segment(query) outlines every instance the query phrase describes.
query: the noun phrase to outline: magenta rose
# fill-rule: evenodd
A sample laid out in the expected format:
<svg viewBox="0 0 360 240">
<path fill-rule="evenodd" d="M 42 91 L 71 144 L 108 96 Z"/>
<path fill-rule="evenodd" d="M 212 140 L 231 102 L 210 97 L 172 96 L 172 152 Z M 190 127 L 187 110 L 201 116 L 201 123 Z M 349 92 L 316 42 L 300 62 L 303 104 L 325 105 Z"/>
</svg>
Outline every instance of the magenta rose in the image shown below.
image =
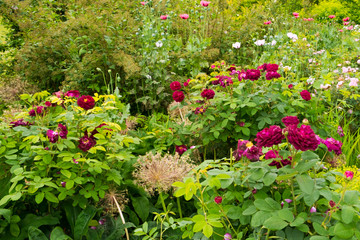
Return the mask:
<svg viewBox="0 0 360 240">
<path fill-rule="evenodd" d="M 244 154 L 251 162 L 259 161 L 259 157 L 262 155 L 262 151 L 261 147 L 258 147 L 254 145 L 252 146 L 245 151 Z"/>
<path fill-rule="evenodd" d="M 84 110 L 88 110 L 93 108 L 95 106 L 95 102 L 94 98 L 88 95 L 84 95 L 80 97 L 77 101 L 78 106 L 84 109 Z"/>
<path fill-rule="evenodd" d="M 279 155 L 278 151 L 274 150 L 269 150 L 265 155 L 265 159 L 274 159 L 279 158 L 282 160 L 275 160 L 270 163 L 269 166 L 276 166 L 277 168 L 278 169 L 287 165 L 290 165 L 291 163 L 291 158 L 290 156 L 288 161 L 288 159 L 283 159 L 283 157 Z"/>
<path fill-rule="evenodd" d="M 23 126 L 27 126 L 32 125 L 28 122 L 26 122 L 22 119 L 18 119 L 20 120 L 10 122 L 11 126 L 12 125 L 11 127 Z"/>
<path fill-rule="evenodd" d="M 170 83 L 170 87 L 172 91 L 176 91 L 181 89 L 181 83 L 177 81 L 173 81 L 175 82 Z"/>
<path fill-rule="evenodd" d="M 67 92 L 66 91 L 65 96 L 69 97 L 73 97 L 78 98 L 80 96 L 80 92 L 77 90 L 71 90 Z"/>
<path fill-rule="evenodd" d="M 306 91 L 308 90 L 302 90 L 304 91 L 300 92 L 301 97 L 305 100 L 307 101 L 311 100 L 311 96 L 310 92 Z"/>
<path fill-rule="evenodd" d="M 57 142 L 59 137 L 59 133 L 57 131 L 49 130 L 48 130 L 46 134 L 49 139 L 49 140 L 51 143 L 55 143 Z"/>
<path fill-rule="evenodd" d="M 250 69 L 246 71 L 246 75 L 244 79 L 248 79 L 252 81 L 257 80 L 260 78 L 261 74 L 259 70 L 255 69 Z"/>
<path fill-rule="evenodd" d="M 283 122 L 285 126 L 296 125 L 296 126 L 300 123 L 298 118 L 296 117 L 298 116 L 288 116 L 283 118 L 282 117 L 282 122 Z"/>
<path fill-rule="evenodd" d="M 244 156 L 248 149 L 248 146 L 251 146 L 252 144 L 250 141 L 246 140 L 240 140 L 242 139 L 238 140 L 238 143 L 237 148 L 233 153 L 233 155 L 236 161 L 238 161 Z"/>
<path fill-rule="evenodd" d="M 342 142 L 336 140 L 332 138 L 327 138 L 326 140 L 321 143 L 325 144 L 327 147 L 329 152 L 334 151 L 335 154 L 338 155 L 342 154 L 342 149 L 341 151 L 342 146 Z"/>
<path fill-rule="evenodd" d="M 61 123 L 58 124 L 59 136 L 63 139 L 67 139 L 67 137 L 68 131 L 66 126 L 61 124 Z"/>
<path fill-rule="evenodd" d="M 213 99 L 215 94 L 215 92 L 211 89 L 205 89 L 201 92 L 201 96 L 204 98 L 209 99 Z"/>
<path fill-rule="evenodd" d="M 241 81 L 246 78 L 246 73 L 243 69 L 241 72 L 239 70 L 238 76 L 238 80 Z"/>
<path fill-rule="evenodd" d="M 271 147 L 280 143 L 285 137 L 282 133 L 282 129 L 278 126 L 277 125 L 273 125 L 268 128 L 266 128 L 261 131 L 257 133 L 255 141 L 256 141 L 258 146 L 261 147 Z"/>
<path fill-rule="evenodd" d="M 267 64 L 266 67 L 266 71 L 273 72 L 274 72 L 278 71 L 279 67 L 277 64 Z"/>
<path fill-rule="evenodd" d="M 172 96 L 174 101 L 178 102 L 182 102 L 183 101 L 185 97 L 183 92 L 181 91 L 174 91 Z"/>
<path fill-rule="evenodd" d="M 221 196 L 216 196 L 214 199 L 215 203 L 220 204 L 221 204 L 223 199 L 222 198 Z"/>
<path fill-rule="evenodd" d="M 276 78 L 276 79 L 281 77 L 281 75 L 275 71 L 268 71 L 266 74 L 266 79 L 269 80 Z"/>
<path fill-rule="evenodd" d="M 303 125 L 299 128 L 296 127 L 296 125 L 291 125 L 286 128 L 288 132 L 288 140 L 295 148 L 295 149 L 303 151 L 312 150 L 316 150 L 320 142 L 317 137 L 317 136 L 314 132 L 309 125 Z"/>
</svg>

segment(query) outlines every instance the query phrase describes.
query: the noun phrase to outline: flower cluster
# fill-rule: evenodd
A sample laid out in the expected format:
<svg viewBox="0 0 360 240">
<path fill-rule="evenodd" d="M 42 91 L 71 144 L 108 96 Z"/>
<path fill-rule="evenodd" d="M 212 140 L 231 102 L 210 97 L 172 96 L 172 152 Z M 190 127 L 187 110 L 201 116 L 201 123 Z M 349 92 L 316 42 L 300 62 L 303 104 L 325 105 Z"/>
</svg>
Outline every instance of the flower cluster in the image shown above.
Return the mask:
<svg viewBox="0 0 360 240">
<path fill-rule="evenodd" d="M 178 102 L 182 102 L 184 100 L 185 96 L 183 92 L 181 91 L 180 91 L 182 87 L 180 82 L 176 81 L 175 81 L 171 83 L 170 84 L 170 88 L 173 92 L 174 91 L 172 96 L 174 101 Z M 187 86 L 188 84 L 188 80 L 186 85 Z M 184 85 L 185 87 L 185 82 Z"/>
<path fill-rule="evenodd" d="M 51 143 L 56 143 L 58 140 L 59 136 L 63 139 L 67 139 L 67 137 L 68 131 L 66 126 L 59 123 L 57 128 L 58 129 L 54 131 L 49 129 L 46 134 L 48 138 Z"/>
<path fill-rule="evenodd" d="M 262 155 L 262 151 L 261 147 L 256 147 L 258 146 L 253 145 L 253 143 L 247 140 L 238 140 L 238 144 L 237 148 L 233 153 L 233 155 L 236 161 L 239 161 L 243 156 L 247 158 L 251 161 L 258 161 L 260 156 Z"/>
<path fill-rule="evenodd" d="M 222 76 L 215 76 L 215 77 L 217 80 L 212 81 L 212 84 L 215 85 L 219 85 L 225 88 L 225 87 L 233 84 L 233 82 L 231 78 L 232 77 L 226 76 L 220 75 Z"/>
<path fill-rule="evenodd" d="M 277 168 L 278 169 L 287 165 L 291 165 L 291 161 L 293 159 L 290 157 L 287 159 L 283 159 L 283 158 L 280 154 L 279 156 L 279 152 L 275 150 L 269 150 L 265 155 L 265 159 L 281 159 L 279 160 L 274 160 L 268 165 L 271 166 L 276 166 Z"/>
</svg>

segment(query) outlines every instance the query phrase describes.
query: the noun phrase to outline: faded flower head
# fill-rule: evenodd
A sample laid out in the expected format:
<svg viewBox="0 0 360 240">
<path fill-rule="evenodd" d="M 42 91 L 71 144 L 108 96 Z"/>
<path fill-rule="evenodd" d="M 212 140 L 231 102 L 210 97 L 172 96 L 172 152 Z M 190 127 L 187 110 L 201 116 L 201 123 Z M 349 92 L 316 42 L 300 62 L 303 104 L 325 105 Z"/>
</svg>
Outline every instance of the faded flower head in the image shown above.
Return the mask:
<svg viewBox="0 0 360 240">
<path fill-rule="evenodd" d="M 160 152 L 155 155 L 150 152 L 144 156 L 140 156 L 137 161 L 137 168 L 134 174 L 137 184 L 143 187 L 148 193 L 152 194 L 156 191 L 161 192 L 166 192 L 171 189 L 173 183 L 177 181 L 181 181 L 189 172 L 193 167 L 188 156 L 180 156 L 176 153 L 175 155 L 165 154 L 163 157 Z"/>
<path fill-rule="evenodd" d="M 125 207 L 129 200 L 126 196 L 127 194 L 127 190 L 123 191 L 119 191 L 118 189 L 114 188 L 115 189 L 110 189 L 105 195 L 103 199 L 99 202 L 99 204 L 103 209 L 104 207 L 105 212 L 111 215 L 117 215 L 119 214 L 117 206 L 118 203 L 120 208 L 120 209 L 124 211 Z"/>
</svg>

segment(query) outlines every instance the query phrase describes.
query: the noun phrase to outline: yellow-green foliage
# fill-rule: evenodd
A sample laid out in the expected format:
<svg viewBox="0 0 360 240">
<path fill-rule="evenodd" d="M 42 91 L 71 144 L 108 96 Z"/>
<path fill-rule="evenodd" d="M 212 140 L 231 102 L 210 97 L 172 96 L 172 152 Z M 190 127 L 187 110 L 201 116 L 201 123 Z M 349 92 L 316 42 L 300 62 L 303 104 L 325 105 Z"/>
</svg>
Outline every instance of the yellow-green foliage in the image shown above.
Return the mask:
<svg viewBox="0 0 360 240">
<path fill-rule="evenodd" d="M 346 189 L 349 190 L 355 190 L 360 191 L 360 170 L 355 166 L 343 166 L 336 169 L 338 172 L 345 173 L 345 171 L 350 171 L 354 172 L 354 176 L 352 180 L 351 181 L 347 180 L 344 176 L 336 176 L 337 183 L 342 185 L 344 188 L 347 183 Z M 340 191 L 343 189 L 339 189 Z"/>
<path fill-rule="evenodd" d="M 328 20 L 328 16 L 331 15 L 335 15 L 337 20 L 341 21 L 343 18 L 347 17 L 349 13 L 349 8 L 348 10 L 347 5 L 342 3 L 344 1 L 334 0 L 329 0 L 327 1 L 321 1 L 318 5 L 314 5 L 310 13 L 314 16 L 321 19 L 325 19 Z"/>
</svg>

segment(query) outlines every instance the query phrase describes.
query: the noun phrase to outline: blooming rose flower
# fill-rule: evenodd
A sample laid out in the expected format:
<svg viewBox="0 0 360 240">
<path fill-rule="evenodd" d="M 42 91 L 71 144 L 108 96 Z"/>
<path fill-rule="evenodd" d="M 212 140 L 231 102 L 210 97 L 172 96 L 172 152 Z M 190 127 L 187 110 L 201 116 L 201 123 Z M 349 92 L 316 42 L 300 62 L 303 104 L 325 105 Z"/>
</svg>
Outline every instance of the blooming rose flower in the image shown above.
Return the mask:
<svg viewBox="0 0 360 240">
<path fill-rule="evenodd" d="M 222 201 L 222 197 L 220 196 L 218 196 L 214 198 L 215 203 L 220 204 L 221 204 Z"/>
<path fill-rule="evenodd" d="M 239 70 L 238 76 L 238 80 L 241 81 L 244 79 L 245 79 L 246 75 L 246 73 L 243 69 L 241 72 Z"/>
<path fill-rule="evenodd" d="M 354 175 L 354 172 L 350 171 L 345 171 L 344 175 L 347 179 L 352 180 Z"/>
<path fill-rule="evenodd" d="M 347 17 L 342 20 L 345 22 L 346 22 L 350 20 L 350 19 L 351 18 Z"/>
<path fill-rule="evenodd" d="M 302 90 L 304 91 L 300 92 L 301 97 L 305 100 L 307 101 L 311 100 L 311 96 L 310 92 L 306 91 L 308 90 Z"/>
<path fill-rule="evenodd" d="M 226 233 L 224 236 L 224 240 L 231 240 L 232 239 L 232 235 L 230 233 Z"/>
<path fill-rule="evenodd" d="M 259 70 L 255 69 L 250 69 L 246 71 L 246 75 L 244 79 L 248 79 L 252 81 L 257 80 L 260 78 L 261 74 Z"/>
<path fill-rule="evenodd" d="M 95 102 L 94 98 L 88 95 L 84 95 L 80 97 L 77 101 L 78 106 L 84 109 L 84 110 L 88 110 L 93 108 L 95 106 Z"/>
<path fill-rule="evenodd" d="M 233 155 L 236 161 L 238 161 L 243 157 L 248 150 L 249 148 L 253 146 L 253 143 L 247 140 L 241 140 L 241 138 L 238 142 L 237 148 L 233 153 Z"/>
<path fill-rule="evenodd" d="M 174 82 L 170 83 L 170 87 L 172 91 L 176 91 L 181 89 L 181 83 L 177 81 L 172 81 Z"/>
<path fill-rule="evenodd" d="M 274 71 L 270 71 L 266 73 L 266 79 L 269 80 L 276 78 L 276 79 L 281 77 L 282 76 L 278 73 Z"/>
<path fill-rule="evenodd" d="M 299 13 L 295 12 L 293 12 L 293 16 L 296 18 L 300 17 L 299 16 Z"/>
<path fill-rule="evenodd" d="M 262 155 L 262 151 L 261 147 L 258 147 L 254 145 L 252 146 L 245 151 L 244 154 L 251 162 L 259 161 L 259 157 Z"/>
<path fill-rule="evenodd" d="M 67 137 L 68 131 L 66 126 L 61 124 L 60 122 L 58 125 L 58 129 L 60 130 L 59 132 L 59 136 L 63 139 L 67 139 Z"/>
<path fill-rule="evenodd" d="M 42 106 L 38 106 L 36 109 L 36 114 L 39 115 L 43 115 L 44 113 L 44 107 Z"/>
<path fill-rule="evenodd" d="M 27 126 L 32 125 L 28 122 L 26 122 L 22 119 L 18 119 L 20 120 L 10 122 L 11 126 L 12 125 L 11 127 L 23 126 Z"/>
<path fill-rule="evenodd" d="M 336 140 L 332 138 L 328 138 L 322 143 L 325 144 L 327 147 L 329 152 L 334 151 L 336 155 L 340 155 L 342 152 L 341 150 L 342 144 L 341 142 Z"/>
<path fill-rule="evenodd" d="M 211 89 L 205 89 L 201 92 L 201 96 L 204 98 L 209 99 L 213 99 L 215 95 L 215 92 Z"/>
<path fill-rule="evenodd" d="M 275 64 L 267 64 L 266 67 L 267 68 L 264 70 L 269 71 L 275 72 L 278 71 L 279 67 L 279 65 Z"/>
<path fill-rule="evenodd" d="M 92 147 L 96 145 L 96 141 L 93 137 L 89 137 L 86 131 L 85 134 L 82 138 L 79 139 L 79 143 L 78 148 L 85 152 L 92 148 Z"/>
<path fill-rule="evenodd" d="M 73 97 L 78 98 L 80 96 L 80 92 L 77 90 L 71 90 L 67 92 L 66 91 L 65 96 L 69 97 Z"/>
<path fill-rule="evenodd" d="M 293 84 L 289 84 L 288 87 L 290 89 L 294 88 L 293 87 Z"/>
<path fill-rule="evenodd" d="M 184 19 L 188 19 L 189 17 L 189 15 L 187 14 L 180 14 L 180 16 L 179 14 L 180 18 Z"/>
<path fill-rule="evenodd" d="M 46 107 L 51 107 L 52 105 L 52 103 L 48 101 L 46 101 L 45 104 Z"/>
<path fill-rule="evenodd" d="M 271 147 L 280 143 L 285 137 L 282 133 L 282 129 L 278 126 L 277 125 L 273 125 L 268 128 L 266 128 L 261 131 L 257 133 L 255 141 L 256 141 L 258 146 L 261 147 Z"/>
<path fill-rule="evenodd" d="M 314 132 L 309 125 L 303 125 L 299 128 L 296 127 L 296 125 L 291 125 L 286 128 L 288 132 L 288 136 L 289 143 L 291 143 L 295 148 L 295 149 L 303 151 L 312 150 L 316 150 L 319 144 L 320 144 Z"/>
<path fill-rule="evenodd" d="M 184 87 L 187 87 L 188 86 L 191 79 L 187 79 L 187 81 L 183 83 Z"/>
<path fill-rule="evenodd" d="M 181 91 L 174 91 L 172 96 L 174 101 L 178 102 L 182 102 L 183 101 L 185 97 L 183 92 Z"/>
<path fill-rule="evenodd" d="M 335 15 L 329 15 L 330 20 L 331 19 L 335 18 Z"/>
<path fill-rule="evenodd" d="M 270 25 L 272 23 L 269 19 L 269 21 L 265 21 L 264 24 L 265 25 Z"/>
<path fill-rule="evenodd" d="M 162 20 L 166 20 L 168 17 L 168 15 L 161 15 L 160 18 Z"/>
<path fill-rule="evenodd" d="M 208 1 L 202 1 L 200 2 L 201 6 L 206 7 L 211 3 Z"/>
<path fill-rule="evenodd" d="M 181 145 L 179 146 L 175 146 L 176 150 L 176 152 L 181 156 L 185 151 L 186 153 L 187 149 L 186 145 Z"/>
<path fill-rule="evenodd" d="M 293 125 L 297 125 L 296 126 L 300 123 L 298 117 L 296 116 L 288 116 L 283 118 L 282 117 L 282 122 L 283 122 L 285 126 Z"/>
<path fill-rule="evenodd" d="M 55 143 L 57 142 L 59 137 L 59 133 L 56 131 L 51 130 L 47 130 L 47 133 L 46 134 L 49 139 L 49 140 L 51 143 Z"/>
</svg>

